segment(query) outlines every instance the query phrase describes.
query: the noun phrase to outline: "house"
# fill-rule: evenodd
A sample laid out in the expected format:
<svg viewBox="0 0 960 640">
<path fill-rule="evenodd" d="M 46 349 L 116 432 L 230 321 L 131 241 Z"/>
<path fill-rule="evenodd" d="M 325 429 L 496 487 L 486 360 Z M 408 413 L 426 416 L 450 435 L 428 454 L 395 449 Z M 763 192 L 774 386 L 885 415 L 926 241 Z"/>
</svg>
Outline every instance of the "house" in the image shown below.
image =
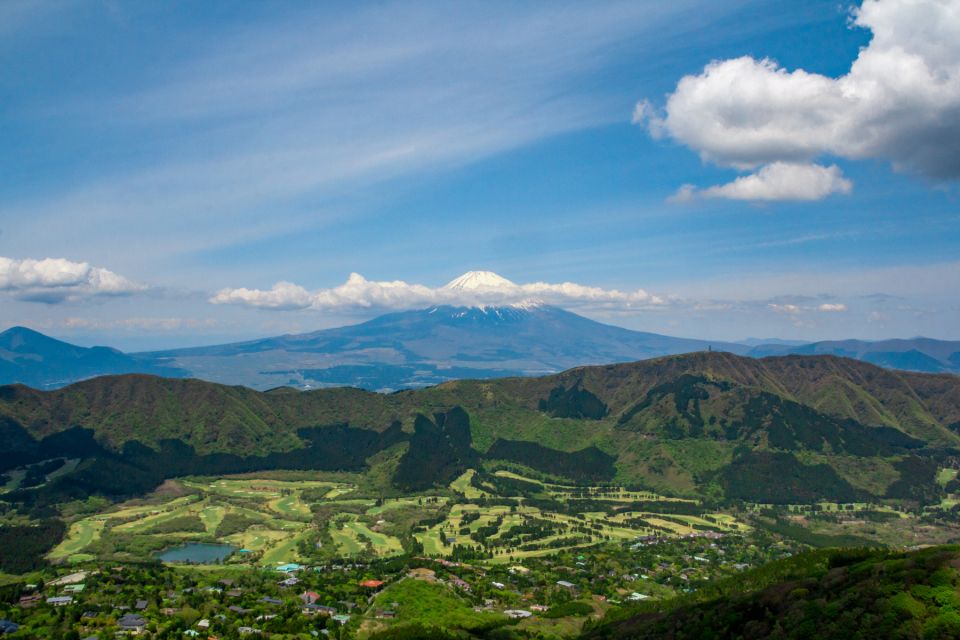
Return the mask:
<svg viewBox="0 0 960 640">
<path fill-rule="evenodd" d="M 51 597 L 46 599 L 46 603 L 55 606 L 64 606 L 73 603 L 73 596 L 59 596 L 57 597 Z"/>
<path fill-rule="evenodd" d="M 388 619 L 393 619 L 396 615 L 394 611 L 390 610 L 382 610 L 377 613 L 377 618 Z"/>
<path fill-rule="evenodd" d="M 510 610 L 505 610 L 504 614 L 513 619 L 523 619 L 531 617 L 533 615 L 530 611 L 517 609 L 512 609 Z"/>
<path fill-rule="evenodd" d="M 200 635 L 201 634 L 197 631 L 192 629 L 188 629 L 183 632 L 183 635 L 190 637 L 199 637 Z"/>
<path fill-rule="evenodd" d="M 504 583 L 494 581 L 494 582 L 491 583 L 493 587 L 497 588 L 498 589 L 502 589 L 506 588 Z"/>
<path fill-rule="evenodd" d="M 300 582 L 296 577 L 291 576 L 291 577 L 285 579 L 277 583 L 281 586 L 285 587 L 289 587 L 294 586 Z"/>
<path fill-rule="evenodd" d="M 146 609 L 148 606 L 148 601 L 144 599 L 140 599 L 135 602 L 134 608 L 141 611 Z"/>
<path fill-rule="evenodd" d="M 372 579 L 368 579 L 359 582 L 359 586 L 366 588 L 376 589 L 383 586 L 384 582 L 379 580 Z"/>
<path fill-rule="evenodd" d="M 71 584 L 64 587 L 64 592 L 74 594 L 83 592 L 85 588 L 85 583 L 79 583 L 77 584 Z"/>
<path fill-rule="evenodd" d="M 290 573 L 302 570 L 303 569 L 302 565 L 295 563 L 288 563 L 275 567 L 277 571 L 285 573 Z"/>
<path fill-rule="evenodd" d="M 309 603 L 304 605 L 302 608 L 302 614 L 311 616 L 316 615 L 332 616 L 337 614 L 337 608 Z"/>
<path fill-rule="evenodd" d="M 318 593 L 311 591 L 307 591 L 299 596 L 300 600 L 305 604 L 314 604 L 321 597 Z"/>
<path fill-rule="evenodd" d="M 350 616 L 345 614 L 338 614 L 331 617 L 331 619 L 343 625 L 347 624 L 350 620 Z"/>
<path fill-rule="evenodd" d="M 121 631 L 129 633 L 138 634 L 144 631 L 146 626 L 146 621 L 143 616 L 136 614 L 126 614 L 117 620 L 117 624 Z"/>
<path fill-rule="evenodd" d="M 269 604 L 276 605 L 283 605 L 283 600 L 266 596 L 259 601 Z"/>
<path fill-rule="evenodd" d="M 238 633 L 241 635 L 262 634 L 261 630 L 251 627 L 246 626 L 242 626 L 238 628 Z"/>
<path fill-rule="evenodd" d="M 178 609 L 171 607 L 166 607 L 161 609 L 160 608 L 160 613 L 165 616 L 171 616 L 176 615 L 179 611 Z"/>
<path fill-rule="evenodd" d="M 41 594 L 33 594 L 31 595 L 21 596 L 18 601 L 17 607 L 25 608 L 31 608 L 36 606 L 43 598 Z"/>
<path fill-rule="evenodd" d="M 563 580 L 559 580 L 555 584 L 566 589 L 572 590 L 576 589 L 576 585 L 568 581 Z"/>
<path fill-rule="evenodd" d="M 207 629 L 209 628 L 211 623 L 208 619 L 202 619 L 196 623 L 196 627 L 200 629 Z"/>
<path fill-rule="evenodd" d="M 238 605 L 232 605 L 228 607 L 228 610 L 238 615 L 242 615 L 250 612 L 250 609 L 246 609 Z"/>
<path fill-rule="evenodd" d="M 232 589 L 230 590 L 225 592 L 228 597 L 235 598 L 239 597 L 243 594 L 241 589 Z"/>
<path fill-rule="evenodd" d="M 449 579 L 449 583 L 456 587 L 461 589 L 465 591 L 471 591 L 472 589 L 471 585 L 457 576 L 451 575 Z"/>
<path fill-rule="evenodd" d="M 11 621 L 4 619 L 0 620 L 0 635 L 12 634 L 19 630 L 19 625 Z"/>
<path fill-rule="evenodd" d="M 535 604 L 530 606 L 530 610 L 536 612 L 545 612 L 549 610 L 549 607 L 545 605 Z"/>
<path fill-rule="evenodd" d="M 650 595 L 643 594 L 636 592 L 632 592 L 627 598 L 628 600 L 633 601 L 640 601 L 645 600 L 650 598 Z"/>
</svg>

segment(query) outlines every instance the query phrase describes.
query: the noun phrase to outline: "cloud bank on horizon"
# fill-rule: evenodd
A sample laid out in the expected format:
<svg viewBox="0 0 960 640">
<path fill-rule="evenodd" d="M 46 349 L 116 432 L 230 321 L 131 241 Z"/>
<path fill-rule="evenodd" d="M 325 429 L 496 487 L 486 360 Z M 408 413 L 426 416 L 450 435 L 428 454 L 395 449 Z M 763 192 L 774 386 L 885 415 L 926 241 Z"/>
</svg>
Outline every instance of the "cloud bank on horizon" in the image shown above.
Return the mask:
<svg viewBox="0 0 960 640">
<path fill-rule="evenodd" d="M 543 303 L 572 308 L 614 308 L 620 310 L 643 310 L 663 305 L 666 301 L 641 289 L 625 292 L 568 282 L 556 284 L 541 282 L 518 284 L 489 271 L 470 271 L 439 288 L 400 281 L 371 281 L 356 273 L 351 273 L 346 282 L 336 287 L 311 291 L 290 282 L 278 282 L 270 289 L 227 288 L 216 293 L 209 301 L 214 304 L 233 304 L 262 309 L 279 310 L 381 309 L 386 310 L 413 309 L 436 305 L 471 306 L 525 306 Z"/>
<path fill-rule="evenodd" d="M 875 159 L 890 161 L 896 170 L 914 173 L 932 180 L 960 179 L 960 0 L 866 0 L 851 13 L 851 26 L 870 30 L 872 37 L 844 76 L 833 78 L 799 69 L 788 71 L 773 60 L 747 56 L 710 62 L 700 74 L 682 77 L 660 113 L 647 99 L 636 105 L 633 121 L 646 126 L 655 138 L 670 138 L 696 151 L 704 162 L 754 172 L 726 184 L 702 188 L 683 185 L 671 200 L 683 202 L 704 198 L 762 201 L 785 200 L 818 200 L 833 194 L 850 194 L 853 185 L 836 165 L 824 166 L 816 162 L 825 156 L 852 160 Z"/>
</svg>

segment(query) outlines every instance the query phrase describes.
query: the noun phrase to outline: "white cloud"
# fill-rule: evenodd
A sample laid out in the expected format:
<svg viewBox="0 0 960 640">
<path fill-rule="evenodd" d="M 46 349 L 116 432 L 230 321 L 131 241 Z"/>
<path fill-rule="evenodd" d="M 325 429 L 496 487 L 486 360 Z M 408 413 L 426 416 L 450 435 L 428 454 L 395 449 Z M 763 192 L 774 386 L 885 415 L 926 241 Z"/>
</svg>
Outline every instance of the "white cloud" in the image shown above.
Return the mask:
<svg viewBox="0 0 960 640">
<path fill-rule="evenodd" d="M 823 155 L 855 159 L 876 158 L 891 161 L 895 167 L 936 179 L 960 179 L 960 0 L 867 0 L 853 12 L 852 25 L 870 30 L 874 38 L 860 52 L 847 74 L 836 79 L 800 69 L 788 71 L 772 60 L 746 57 L 710 62 L 699 75 L 684 76 L 667 99 L 663 114 L 659 116 L 646 100 L 635 108 L 634 121 L 646 124 L 654 137 L 668 136 L 697 151 L 705 161 L 742 170 L 778 163 L 806 164 Z M 776 199 L 777 190 L 759 188 L 749 179 L 762 176 L 762 172 L 714 189 L 719 193 L 758 194 L 761 199 Z M 820 197 L 849 188 L 849 182 L 834 182 L 834 190 L 820 190 Z M 779 191 L 788 199 L 798 199 L 793 192 Z"/>
<path fill-rule="evenodd" d="M 85 262 L 74 262 L 66 259 L 48 258 L 40 260 L 32 259 L 15 259 L 0 257 L 0 291 L 8 292 L 20 300 L 54 303 L 97 296 L 122 296 L 145 290 L 146 287 L 106 269 L 92 266 Z"/>
<path fill-rule="evenodd" d="M 843 303 L 823 303 L 815 306 L 790 303 L 786 303 L 772 302 L 767 304 L 767 308 L 774 312 L 794 315 L 815 312 L 838 313 L 847 311 L 847 305 Z"/>
<path fill-rule="evenodd" d="M 780 313 L 796 314 L 802 311 L 802 307 L 794 304 L 786 304 L 770 303 L 768 306 L 772 311 Z"/>
<path fill-rule="evenodd" d="M 675 202 L 684 202 L 699 198 L 740 200 L 749 201 L 775 201 L 790 200 L 803 201 L 820 200 L 834 193 L 849 194 L 852 189 L 851 181 L 843 177 L 842 171 L 835 165 L 825 167 L 814 164 L 800 164 L 781 162 L 775 162 L 760 168 L 756 173 L 740 177 L 727 184 L 715 186 L 700 190 L 692 185 L 683 185 L 671 199 Z"/>
<path fill-rule="evenodd" d="M 536 282 L 525 284 L 517 284 L 488 272 L 472 272 L 444 286 L 435 288 L 420 284 L 413 284 L 402 281 L 371 281 L 356 273 L 352 273 L 344 284 L 333 288 L 310 291 L 300 286 L 286 282 L 277 283 L 269 290 L 238 288 L 223 289 L 210 298 L 212 304 L 236 304 L 256 308 L 278 310 L 311 309 L 315 310 L 350 309 L 409 309 L 440 305 L 467 305 L 471 306 L 520 305 L 543 303 L 567 307 L 587 308 L 636 309 L 651 308 L 665 304 L 664 300 L 641 289 L 626 292 L 583 285 L 571 282 L 557 283 Z"/>
<path fill-rule="evenodd" d="M 843 312 L 847 311 L 847 305 L 840 303 L 824 303 L 819 306 L 817 310 L 824 312 Z"/>
</svg>

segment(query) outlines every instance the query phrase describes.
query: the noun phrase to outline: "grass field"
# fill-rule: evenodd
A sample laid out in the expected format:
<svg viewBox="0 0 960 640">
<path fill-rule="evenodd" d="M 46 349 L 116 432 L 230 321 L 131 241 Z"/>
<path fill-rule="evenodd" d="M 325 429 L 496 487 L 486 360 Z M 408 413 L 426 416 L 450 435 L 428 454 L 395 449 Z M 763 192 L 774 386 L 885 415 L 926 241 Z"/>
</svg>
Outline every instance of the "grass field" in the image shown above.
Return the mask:
<svg viewBox="0 0 960 640">
<path fill-rule="evenodd" d="M 450 488 L 455 491 L 464 495 L 467 500 L 475 500 L 490 495 L 489 493 L 476 488 L 471 483 L 473 478 L 476 474 L 476 470 L 470 468 L 450 484 Z"/>
<path fill-rule="evenodd" d="M 71 523 L 66 539 L 49 554 L 51 559 L 84 559 L 97 552 L 99 541 L 116 550 L 116 542 L 144 550 L 187 541 L 222 541 L 250 552 L 231 556 L 230 563 L 252 563 L 267 567 L 294 561 L 307 562 L 313 554 L 328 558 L 375 554 L 385 558 L 405 552 L 400 537 L 424 518 L 432 519 L 428 527 L 414 534 L 428 556 L 449 556 L 457 545 L 488 553 L 492 562 L 549 554 L 564 548 L 576 548 L 608 541 L 629 542 L 641 535 L 687 535 L 701 531 L 747 531 L 749 527 L 729 513 L 697 513 L 695 501 L 687 500 L 697 515 L 671 515 L 629 510 L 629 503 L 665 501 L 663 495 L 613 486 L 577 487 L 540 481 L 508 471 L 496 471 L 501 477 L 534 483 L 541 494 L 561 504 L 580 499 L 594 506 L 592 512 L 542 511 L 535 500 L 514 496 L 511 504 L 489 504 L 487 499 L 500 497 L 472 486 L 476 470 L 469 470 L 453 481 L 447 491 L 389 498 L 352 497 L 355 487 L 345 483 L 307 480 L 280 480 L 245 476 L 208 479 L 196 478 L 177 481 L 192 494 L 169 499 L 158 496 L 117 506 Z M 450 490 L 463 497 L 451 499 Z"/>
<path fill-rule="evenodd" d="M 68 533 L 64 540 L 50 552 L 49 557 L 53 559 L 60 559 L 76 555 L 99 538 L 107 521 L 99 517 L 92 517 L 80 520 L 72 524 Z"/>
</svg>

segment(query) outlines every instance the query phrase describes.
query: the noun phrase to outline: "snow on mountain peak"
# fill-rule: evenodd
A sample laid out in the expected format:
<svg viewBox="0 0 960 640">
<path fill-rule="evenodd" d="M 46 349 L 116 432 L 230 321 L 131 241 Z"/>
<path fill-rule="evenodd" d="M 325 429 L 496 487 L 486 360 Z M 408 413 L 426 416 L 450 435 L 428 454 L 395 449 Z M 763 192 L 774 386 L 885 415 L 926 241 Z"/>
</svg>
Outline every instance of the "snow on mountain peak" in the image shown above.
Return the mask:
<svg viewBox="0 0 960 640">
<path fill-rule="evenodd" d="M 517 285 L 509 280 L 493 272 L 487 271 L 469 271 L 448 283 L 444 288 L 450 290 L 461 291 L 491 290 L 496 289 L 511 289 L 516 287 Z"/>
</svg>

